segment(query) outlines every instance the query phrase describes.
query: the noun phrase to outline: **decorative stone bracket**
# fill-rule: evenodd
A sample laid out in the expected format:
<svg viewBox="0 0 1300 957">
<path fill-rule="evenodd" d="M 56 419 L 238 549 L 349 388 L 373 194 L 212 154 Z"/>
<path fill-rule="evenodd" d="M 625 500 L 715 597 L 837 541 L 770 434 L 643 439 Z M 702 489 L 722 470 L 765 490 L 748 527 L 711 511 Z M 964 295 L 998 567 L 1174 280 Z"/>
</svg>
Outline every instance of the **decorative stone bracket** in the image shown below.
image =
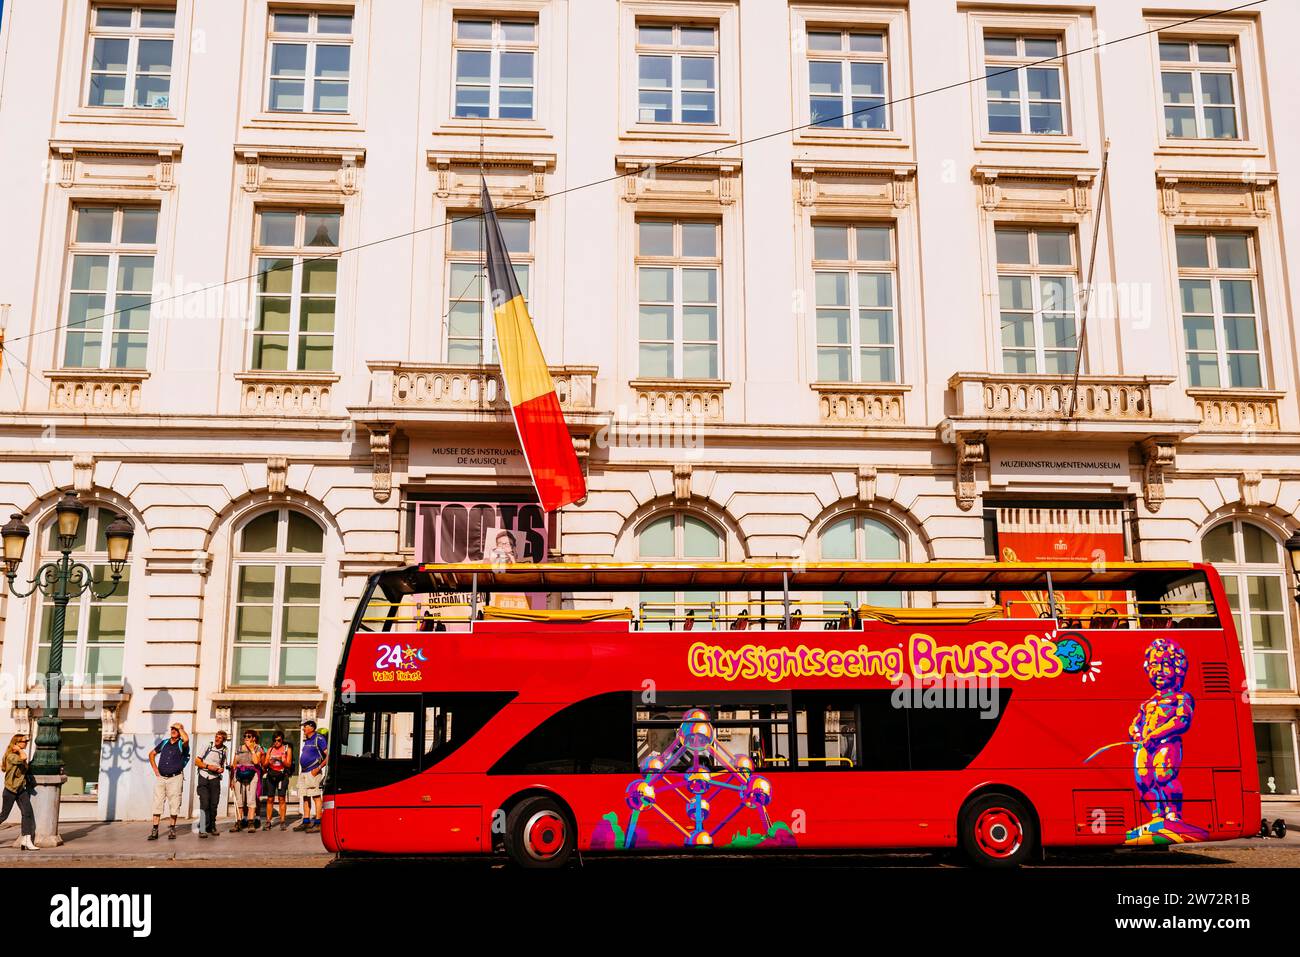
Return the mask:
<svg viewBox="0 0 1300 957">
<path fill-rule="evenodd" d="M 372 455 L 372 489 L 375 500 L 381 503 L 387 502 L 392 493 L 392 439 L 394 422 L 378 422 L 367 425 L 370 437 L 370 447 Z"/>
<path fill-rule="evenodd" d="M 93 487 L 94 455 L 86 453 L 80 453 L 73 456 L 73 476 L 74 490 L 80 493 L 86 493 L 92 491 Z"/>
<path fill-rule="evenodd" d="M 679 505 L 689 502 L 691 495 L 691 484 L 693 468 L 690 464 L 675 464 L 673 468 L 674 502 Z"/>
<path fill-rule="evenodd" d="M 988 463 L 989 459 L 987 438 L 985 433 L 959 433 L 956 437 L 957 469 L 955 485 L 956 499 L 959 508 L 964 511 L 971 511 L 978 497 L 976 478 L 976 467 Z"/>
<path fill-rule="evenodd" d="M 1149 437 L 1138 444 L 1143 462 L 1143 499 L 1148 510 L 1153 513 L 1158 512 L 1165 499 L 1165 470 L 1173 468 L 1175 461 L 1175 444 L 1169 440 Z"/>
<path fill-rule="evenodd" d="M 285 456 L 272 456 L 267 458 L 267 486 L 268 492 L 274 495 L 280 495 L 286 493 L 288 461 Z"/>
<path fill-rule="evenodd" d="M 1262 475 L 1261 471 L 1248 470 L 1242 472 L 1239 476 L 1239 494 L 1242 505 L 1249 507 L 1257 507 L 1261 504 L 1260 487 L 1262 480 Z"/>
<path fill-rule="evenodd" d="M 875 466 L 860 466 L 857 474 L 858 498 L 861 505 L 868 506 L 875 502 L 878 473 Z"/>
</svg>

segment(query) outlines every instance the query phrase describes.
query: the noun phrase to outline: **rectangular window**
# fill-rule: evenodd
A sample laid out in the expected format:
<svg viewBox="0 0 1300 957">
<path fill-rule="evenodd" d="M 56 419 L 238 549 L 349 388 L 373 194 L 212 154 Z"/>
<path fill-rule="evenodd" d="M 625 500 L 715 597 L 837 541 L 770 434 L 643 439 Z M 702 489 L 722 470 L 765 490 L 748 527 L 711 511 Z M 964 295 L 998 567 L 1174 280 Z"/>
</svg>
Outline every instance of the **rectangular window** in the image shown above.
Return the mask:
<svg viewBox="0 0 1300 957">
<path fill-rule="evenodd" d="M 827 224 L 813 226 L 814 251 L 813 256 L 817 341 L 817 377 L 824 382 L 898 382 L 896 306 L 895 302 L 896 266 L 892 225 Z"/>
<path fill-rule="evenodd" d="M 983 41 L 985 65 L 988 132 L 994 133 L 1065 134 L 1064 77 L 1059 38 L 1047 36 L 1023 36 L 986 34 Z"/>
<path fill-rule="evenodd" d="M 645 378 L 717 379 L 719 375 L 720 329 L 719 325 L 721 256 L 719 246 L 719 224 L 712 222 L 644 219 L 637 222 L 638 238 L 637 258 L 639 309 L 639 376 Z"/>
<path fill-rule="evenodd" d="M 350 12 L 273 12 L 270 16 L 268 66 L 268 110 L 274 112 L 321 113 L 348 113 L 352 44 L 353 18 Z"/>
<path fill-rule="evenodd" d="M 155 206 L 111 206 L 87 205 L 75 207 L 69 256 L 64 361 L 65 368 L 143 369 L 146 365 L 159 209 Z"/>
<path fill-rule="evenodd" d="M 448 362 L 460 364 L 496 364 L 498 360 L 494 331 L 492 300 L 484 297 L 482 240 L 484 223 L 480 217 L 469 211 L 452 215 L 447 235 L 447 267 L 445 323 L 447 339 L 446 353 Z M 499 216 L 499 221 L 518 284 L 528 305 L 533 267 L 533 218 L 525 216 Z"/>
<path fill-rule="evenodd" d="M 1294 722 L 1255 722 L 1254 727 L 1259 773 L 1260 792 L 1262 797 L 1277 795 L 1294 795 L 1300 792 L 1297 787 Z"/>
<path fill-rule="evenodd" d="M 1195 388 L 1262 388 L 1263 382 L 1254 244 L 1248 233 L 1178 230 L 1176 236 L 1179 288 L 1189 385 Z"/>
<path fill-rule="evenodd" d="M 1073 374 L 1078 356 L 1076 289 L 1077 272 L 1073 230 L 1058 228 L 1008 226 L 995 229 L 998 281 L 998 302 L 1004 372 L 1030 374 Z"/>
<path fill-rule="evenodd" d="M 176 12 L 174 8 L 115 6 L 94 6 L 91 13 L 89 67 L 85 102 L 92 107 L 127 108 L 163 110 L 169 109 Z"/>
<path fill-rule="evenodd" d="M 336 318 L 339 243 L 341 212 L 329 210 L 265 210 L 257 212 L 257 241 L 254 250 L 257 277 L 250 368 L 254 370 L 283 371 L 331 371 Z"/>
<path fill-rule="evenodd" d="M 716 125 L 718 120 L 718 28 L 714 25 L 691 25 L 643 22 L 637 25 L 637 56 L 638 82 L 637 115 L 640 123 L 676 123 Z"/>
<path fill-rule="evenodd" d="M 811 28 L 807 32 L 810 122 L 816 127 L 884 130 L 889 128 L 889 115 L 886 102 L 888 60 L 885 33 L 880 30 Z"/>
<path fill-rule="evenodd" d="M 1166 137 L 1182 139 L 1239 139 L 1241 135 L 1238 118 L 1238 71 L 1235 44 L 1224 41 L 1199 41 L 1162 38 L 1159 43 L 1160 67 Z"/>
<path fill-rule="evenodd" d="M 536 65 L 538 48 L 537 21 L 457 18 L 455 22 L 454 47 L 455 92 L 454 115 L 458 117 L 521 120 L 535 120 Z"/>
</svg>

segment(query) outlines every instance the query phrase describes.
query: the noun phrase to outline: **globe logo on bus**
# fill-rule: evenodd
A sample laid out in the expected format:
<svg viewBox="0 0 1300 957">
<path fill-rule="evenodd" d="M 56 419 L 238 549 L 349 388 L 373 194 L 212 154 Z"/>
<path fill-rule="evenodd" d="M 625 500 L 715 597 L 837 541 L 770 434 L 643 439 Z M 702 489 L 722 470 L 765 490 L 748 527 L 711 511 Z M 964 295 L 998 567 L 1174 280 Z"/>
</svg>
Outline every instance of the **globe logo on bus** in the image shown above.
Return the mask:
<svg viewBox="0 0 1300 957">
<path fill-rule="evenodd" d="M 1062 637 L 1055 642 L 1055 654 L 1060 661 L 1065 672 L 1071 674 L 1076 674 L 1088 667 L 1091 654 L 1090 648 L 1085 647 L 1086 639 L 1079 635 L 1073 633 Z"/>
</svg>

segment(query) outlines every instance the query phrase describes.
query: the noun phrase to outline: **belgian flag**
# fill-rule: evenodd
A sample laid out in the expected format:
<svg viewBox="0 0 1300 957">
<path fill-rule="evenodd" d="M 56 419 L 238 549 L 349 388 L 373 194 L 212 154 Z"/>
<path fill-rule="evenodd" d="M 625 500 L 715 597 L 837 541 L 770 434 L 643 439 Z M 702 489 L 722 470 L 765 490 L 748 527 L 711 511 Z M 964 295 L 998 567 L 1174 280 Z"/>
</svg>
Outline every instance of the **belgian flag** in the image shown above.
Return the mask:
<svg viewBox="0 0 1300 957">
<path fill-rule="evenodd" d="M 487 271 L 494 317 L 498 353 L 504 382 L 525 459 L 544 511 L 550 512 L 586 497 L 586 485 L 550 374 L 511 263 L 485 180 L 481 178 L 481 197 L 485 226 Z"/>
</svg>

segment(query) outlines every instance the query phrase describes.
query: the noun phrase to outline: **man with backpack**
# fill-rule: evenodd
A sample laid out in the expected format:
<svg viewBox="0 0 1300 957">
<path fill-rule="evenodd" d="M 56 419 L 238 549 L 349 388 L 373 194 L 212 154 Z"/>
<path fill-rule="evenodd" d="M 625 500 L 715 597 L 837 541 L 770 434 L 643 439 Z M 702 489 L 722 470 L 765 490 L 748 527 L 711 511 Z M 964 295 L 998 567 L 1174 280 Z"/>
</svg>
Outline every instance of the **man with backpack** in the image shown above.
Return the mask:
<svg viewBox="0 0 1300 957">
<path fill-rule="evenodd" d="M 261 825 L 258 819 L 258 781 L 264 754 L 254 731 L 246 730 L 243 736 L 243 742 L 235 754 L 231 765 L 232 787 L 235 798 L 236 822 L 231 831 L 247 830 L 251 833 Z"/>
<path fill-rule="evenodd" d="M 198 795 L 201 813 L 200 822 L 200 839 L 218 835 L 216 823 L 219 806 L 222 780 L 229 762 L 226 745 L 226 732 L 219 729 L 214 736 L 214 741 L 195 762 L 198 773 Z"/>
<path fill-rule="evenodd" d="M 156 777 L 153 801 L 152 829 L 147 840 L 158 840 L 160 819 L 164 813 L 170 813 L 169 840 L 176 839 L 176 824 L 181 806 L 184 769 L 190 758 L 188 736 L 179 722 L 170 726 L 167 738 L 161 740 L 149 754 L 149 760 Z"/>
<path fill-rule="evenodd" d="M 320 818 L 324 782 L 328 757 L 328 739 L 319 732 L 315 721 L 309 720 L 302 723 L 302 739 L 300 754 L 299 790 L 302 802 L 303 819 L 293 830 L 311 832 L 320 830 Z"/>
</svg>

